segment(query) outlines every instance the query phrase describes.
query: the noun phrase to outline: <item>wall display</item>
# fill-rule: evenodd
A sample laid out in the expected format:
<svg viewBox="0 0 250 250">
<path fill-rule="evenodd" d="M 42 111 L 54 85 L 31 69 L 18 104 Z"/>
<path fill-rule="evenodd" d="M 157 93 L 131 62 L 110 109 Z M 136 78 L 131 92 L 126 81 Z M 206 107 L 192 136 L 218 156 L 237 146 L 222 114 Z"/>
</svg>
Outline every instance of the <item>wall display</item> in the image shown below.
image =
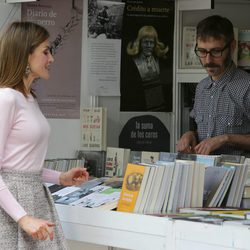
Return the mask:
<svg viewBox="0 0 250 250">
<path fill-rule="evenodd" d="M 173 41 L 174 19 L 174 1 L 167 0 L 147 1 L 137 1 L 127 0 L 126 2 L 124 15 L 121 63 L 121 111 L 172 111 L 172 100 L 173 74 L 172 70 L 173 66 Z"/>
<path fill-rule="evenodd" d="M 87 69 L 88 88 L 91 95 L 96 96 L 119 96 L 120 94 L 119 88 L 120 76 L 120 61 L 121 39 L 121 32 L 124 6 L 123 2 L 88 0 L 88 25 L 87 52 L 88 56 Z"/>
<path fill-rule="evenodd" d="M 155 151 L 159 152 L 161 151 L 168 152 L 170 148 L 170 134 L 168 130 L 160 119 L 155 116 L 151 115 L 139 115 L 141 116 L 136 116 L 129 119 L 122 129 L 119 138 L 119 147 L 129 148 L 134 151 Z"/>
<path fill-rule="evenodd" d="M 35 91 L 37 95 L 39 104 L 42 111 L 47 118 L 55 118 L 80 119 L 80 96 L 81 74 L 81 58 L 82 36 L 82 24 L 83 2 L 80 0 L 61 0 L 59 5 L 57 0 L 40 0 L 39 2 L 22 4 L 22 20 L 35 22 L 45 27 L 50 32 L 51 46 L 55 61 L 51 67 L 51 75 L 49 81 L 38 80 L 35 86 Z"/>
</svg>

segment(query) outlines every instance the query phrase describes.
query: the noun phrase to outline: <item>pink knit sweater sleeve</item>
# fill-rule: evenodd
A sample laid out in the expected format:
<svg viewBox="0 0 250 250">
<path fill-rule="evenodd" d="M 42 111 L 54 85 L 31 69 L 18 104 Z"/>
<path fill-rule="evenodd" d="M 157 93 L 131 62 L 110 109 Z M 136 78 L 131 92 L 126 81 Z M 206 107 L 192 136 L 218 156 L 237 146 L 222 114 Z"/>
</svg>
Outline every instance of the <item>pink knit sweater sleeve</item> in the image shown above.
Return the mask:
<svg viewBox="0 0 250 250">
<path fill-rule="evenodd" d="M 56 184 L 60 184 L 59 181 L 59 179 L 61 172 L 56 171 L 54 170 L 43 168 L 42 177 L 43 181 L 46 182 Z"/>
</svg>

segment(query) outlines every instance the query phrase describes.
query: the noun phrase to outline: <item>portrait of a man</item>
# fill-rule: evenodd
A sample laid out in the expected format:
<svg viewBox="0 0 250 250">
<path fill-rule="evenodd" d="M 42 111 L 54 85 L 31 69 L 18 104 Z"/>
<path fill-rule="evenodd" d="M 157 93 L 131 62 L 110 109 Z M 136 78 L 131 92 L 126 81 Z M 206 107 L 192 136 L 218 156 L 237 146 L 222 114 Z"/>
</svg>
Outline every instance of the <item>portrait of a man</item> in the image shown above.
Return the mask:
<svg viewBox="0 0 250 250">
<path fill-rule="evenodd" d="M 165 43 L 160 41 L 156 28 L 151 25 L 144 25 L 139 28 L 135 39 L 128 41 L 126 48 L 126 54 L 122 61 L 121 96 L 121 111 L 168 111 L 171 107 L 172 97 L 168 98 L 167 93 L 171 95 L 172 93 L 172 85 L 166 84 L 167 80 L 166 75 L 167 70 L 165 61 L 168 59 L 169 47 Z"/>
</svg>

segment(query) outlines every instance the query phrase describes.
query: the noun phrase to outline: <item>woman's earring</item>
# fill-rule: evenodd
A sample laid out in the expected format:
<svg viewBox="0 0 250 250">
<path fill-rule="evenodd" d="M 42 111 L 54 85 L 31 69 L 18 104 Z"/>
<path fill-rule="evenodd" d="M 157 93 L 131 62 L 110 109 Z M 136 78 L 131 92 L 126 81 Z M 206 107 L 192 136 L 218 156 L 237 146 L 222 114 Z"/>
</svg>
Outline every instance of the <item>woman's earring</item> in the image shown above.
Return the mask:
<svg viewBox="0 0 250 250">
<path fill-rule="evenodd" d="M 29 64 L 26 66 L 25 73 L 25 75 L 28 76 L 30 74 L 31 70 Z"/>
</svg>

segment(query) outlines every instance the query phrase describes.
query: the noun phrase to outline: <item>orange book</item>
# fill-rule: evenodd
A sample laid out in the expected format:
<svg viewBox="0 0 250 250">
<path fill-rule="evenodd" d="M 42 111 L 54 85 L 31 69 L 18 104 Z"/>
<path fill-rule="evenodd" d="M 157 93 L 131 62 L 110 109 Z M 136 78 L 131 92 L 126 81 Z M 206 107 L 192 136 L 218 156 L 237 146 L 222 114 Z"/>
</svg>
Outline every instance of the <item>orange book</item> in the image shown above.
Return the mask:
<svg viewBox="0 0 250 250">
<path fill-rule="evenodd" d="M 133 212 L 141 185 L 145 169 L 145 166 L 129 163 L 128 163 L 125 174 L 123 182 L 121 194 L 118 203 L 117 211 L 129 212 Z"/>
</svg>

